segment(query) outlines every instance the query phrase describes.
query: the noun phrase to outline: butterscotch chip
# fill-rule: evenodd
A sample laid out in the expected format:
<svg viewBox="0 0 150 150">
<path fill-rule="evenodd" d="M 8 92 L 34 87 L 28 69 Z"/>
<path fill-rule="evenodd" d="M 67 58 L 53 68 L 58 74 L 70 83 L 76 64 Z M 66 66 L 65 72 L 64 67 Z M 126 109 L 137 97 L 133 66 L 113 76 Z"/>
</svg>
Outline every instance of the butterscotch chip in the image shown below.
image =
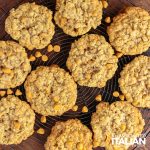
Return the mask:
<svg viewBox="0 0 150 150">
<path fill-rule="evenodd" d="M 78 106 L 76 105 L 74 106 L 73 106 L 72 110 L 75 111 L 79 110 L 78 109 Z"/>
<path fill-rule="evenodd" d="M 123 95 L 119 95 L 120 100 L 122 100 L 122 102 L 125 98 L 125 96 Z"/>
<path fill-rule="evenodd" d="M 102 95 L 100 94 L 98 95 L 94 98 L 98 101 L 102 101 Z"/>
<path fill-rule="evenodd" d="M 46 116 L 42 116 L 41 118 L 41 122 L 44 123 L 46 123 Z"/>
<path fill-rule="evenodd" d="M 10 89 L 7 90 L 7 95 L 9 95 L 13 94 L 13 91 Z"/>
<path fill-rule="evenodd" d="M 57 122 L 53 128 L 52 129 L 51 133 L 47 139 L 47 141 L 45 144 L 45 149 L 48 150 L 64 149 L 73 150 L 92 150 L 92 134 L 90 130 L 78 120 L 76 119 L 72 119 L 65 122 Z"/>
<path fill-rule="evenodd" d="M 53 47 L 55 52 L 60 52 L 60 46 L 58 45 L 56 45 Z"/>
<path fill-rule="evenodd" d="M 140 54 L 146 51 L 150 46 L 150 17 L 149 13 L 145 10 L 141 8 L 137 7 L 128 7 L 118 15 L 117 16 L 113 18 L 113 21 L 107 30 L 111 44 L 115 47 L 116 50 L 124 54 L 125 55 L 133 55 Z"/>
<path fill-rule="evenodd" d="M 74 79 L 79 85 L 83 86 L 94 87 L 98 87 L 100 88 L 105 86 L 107 81 L 112 78 L 116 71 L 118 66 L 117 65 L 118 60 L 116 56 L 114 55 L 114 51 L 109 43 L 107 42 L 106 41 L 104 37 L 96 34 L 86 34 L 72 44 L 68 59 L 66 64 L 72 75 Z"/>
<path fill-rule="evenodd" d="M 72 108 L 75 105 L 77 96 L 77 85 L 69 74 L 69 73 L 62 69 L 57 66 L 44 67 L 40 66 L 36 70 L 32 71 L 30 75 L 28 76 L 26 81 L 25 84 L 25 90 L 27 99 L 30 104 L 31 102 L 31 106 L 36 112 L 45 116 L 52 115 L 50 116 L 60 115 Z"/>
<path fill-rule="evenodd" d="M 119 97 L 119 92 L 118 91 L 114 91 L 113 94 L 114 97 Z"/>
<path fill-rule="evenodd" d="M 6 92 L 7 91 L 0 91 L 0 96 L 3 96 L 1 97 L 5 96 Z"/>
<path fill-rule="evenodd" d="M 124 67 L 120 74 L 121 76 L 119 80 L 119 84 L 120 88 L 126 99 L 126 100 L 130 102 L 134 105 L 138 107 L 146 107 L 150 108 L 150 57 L 142 55 L 137 57 Z"/>
<path fill-rule="evenodd" d="M 102 0 L 103 8 L 107 8 L 108 6 L 108 2 L 106 0 Z"/>
<path fill-rule="evenodd" d="M 48 62 L 48 56 L 46 55 L 42 55 L 42 61 L 46 62 L 47 60 Z"/>
<path fill-rule="evenodd" d="M 45 132 L 46 131 L 42 128 L 39 128 L 37 131 L 38 134 L 44 134 Z"/>
<path fill-rule="evenodd" d="M 106 17 L 105 20 L 106 23 L 110 23 L 111 21 L 110 17 Z"/>
<path fill-rule="evenodd" d="M 41 52 L 37 51 L 35 54 L 35 58 L 36 57 L 38 58 L 42 56 Z"/>
<path fill-rule="evenodd" d="M 22 95 L 22 93 L 18 88 L 15 93 L 16 96 L 18 96 Z"/>
<path fill-rule="evenodd" d="M 34 3 L 26 3 L 19 6 L 19 7 L 15 9 L 13 8 L 10 12 L 10 13 L 5 22 L 5 29 L 8 34 L 14 39 L 18 41 L 21 45 L 26 47 L 30 50 L 35 49 L 33 48 L 40 49 L 41 49 L 47 46 L 52 38 L 54 34 L 54 25 L 52 22 L 52 11 L 50 10 L 46 7 L 41 5 L 37 5 Z"/>
<path fill-rule="evenodd" d="M 52 49 L 54 49 L 52 45 L 50 44 L 48 47 L 47 51 L 50 52 L 54 50 Z"/>
<path fill-rule="evenodd" d="M 97 0 L 82 0 L 78 1 L 72 0 L 69 1 L 65 0 L 59 0 L 57 1 L 56 2 L 56 12 L 54 18 L 55 21 L 57 25 L 61 28 L 62 28 L 65 33 L 70 35 L 74 37 L 75 36 L 82 35 L 86 33 L 92 28 L 94 28 L 94 29 L 101 24 L 102 14 L 102 5 L 101 1 Z"/>
<path fill-rule="evenodd" d="M 35 115 L 33 111 L 27 103 L 14 96 L 10 95 L 5 98 L 2 98 L 0 101 L 0 123 L 0 144 L 4 144 L 8 145 L 13 144 L 19 144 L 24 140 L 25 140 L 30 136 L 32 135 L 34 131 Z"/>
<path fill-rule="evenodd" d="M 83 113 L 87 113 L 88 111 L 88 110 L 87 106 L 83 106 L 82 111 Z"/>
<path fill-rule="evenodd" d="M 0 57 L 0 68 L 3 68 L 1 69 L 0 70 L 0 89 L 3 89 L 14 88 L 17 86 L 21 85 L 24 81 L 26 77 L 31 70 L 30 62 L 29 61 L 26 53 L 24 48 L 18 44 L 12 41 L 0 41 L 0 52 L 4 54 Z"/>
<path fill-rule="evenodd" d="M 112 138 L 118 138 L 122 137 L 135 139 L 136 138 L 140 136 L 143 130 L 145 124 L 141 114 L 139 110 L 135 107 L 129 103 L 124 101 L 119 101 L 115 102 L 110 105 L 106 102 L 101 102 L 101 103 L 97 105 L 96 112 L 92 114 L 91 124 L 94 134 L 94 139 L 93 144 L 95 144 L 94 148 L 95 147 L 100 146 L 100 147 L 104 147 L 109 150 L 116 150 L 116 148 L 124 150 L 127 150 L 130 145 L 125 145 L 121 144 L 121 145 L 112 144 Z"/>
<path fill-rule="evenodd" d="M 30 54 L 29 61 L 32 62 L 36 60 L 35 56 L 31 55 Z"/>
</svg>

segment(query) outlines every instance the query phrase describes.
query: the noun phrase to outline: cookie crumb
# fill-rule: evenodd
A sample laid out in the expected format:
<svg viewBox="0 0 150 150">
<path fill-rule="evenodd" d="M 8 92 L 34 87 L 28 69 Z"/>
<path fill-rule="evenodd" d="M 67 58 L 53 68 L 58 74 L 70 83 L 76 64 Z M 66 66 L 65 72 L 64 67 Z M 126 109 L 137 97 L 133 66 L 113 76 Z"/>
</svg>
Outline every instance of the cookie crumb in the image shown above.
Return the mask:
<svg viewBox="0 0 150 150">
<path fill-rule="evenodd" d="M 59 45 L 55 45 L 54 48 L 54 52 L 60 52 L 60 48 L 61 49 Z"/>
<path fill-rule="evenodd" d="M 22 93 L 18 88 L 15 93 L 16 96 L 18 96 L 22 95 Z"/>
<path fill-rule="evenodd" d="M 75 111 L 79 110 L 78 109 L 78 106 L 76 105 L 74 106 L 73 106 L 72 110 Z"/>
<path fill-rule="evenodd" d="M 106 23 L 110 23 L 111 22 L 111 18 L 110 17 L 106 17 L 105 20 Z"/>
<path fill-rule="evenodd" d="M 2 72 L 6 74 L 11 74 L 12 72 L 12 70 L 8 68 L 2 68 Z"/>
<path fill-rule="evenodd" d="M 124 101 L 125 97 L 124 95 L 119 95 L 120 100 Z"/>
<path fill-rule="evenodd" d="M 6 92 L 7 91 L 0 91 L 0 96 L 3 96 L 1 97 L 5 96 Z"/>
<path fill-rule="evenodd" d="M 46 123 L 46 116 L 42 116 L 40 121 L 43 123 Z"/>
<path fill-rule="evenodd" d="M 87 113 L 88 111 L 87 105 L 86 107 L 85 105 L 82 109 L 83 114 L 84 113 Z"/>
<path fill-rule="evenodd" d="M 114 97 L 119 97 L 119 92 L 118 91 L 114 91 L 113 94 Z"/>
<path fill-rule="evenodd" d="M 123 56 L 123 54 L 119 52 L 116 53 L 117 58 L 119 58 Z"/>
<path fill-rule="evenodd" d="M 35 54 L 35 58 L 36 57 L 38 58 L 42 56 L 41 52 L 37 51 Z"/>
<path fill-rule="evenodd" d="M 50 44 L 48 47 L 47 51 L 50 52 L 54 50 L 52 49 L 54 49 L 52 45 Z"/>
<path fill-rule="evenodd" d="M 102 95 L 100 94 L 95 97 L 96 101 L 102 101 Z"/>
<path fill-rule="evenodd" d="M 7 90 L 7 95 L 9 95 L 13 94 L 13 91 L 10 89 Z"/>
<path fill-rule="evenodd" d="M 43 55 L 42 57 L 42 61 L 46 62 L 47 60 L 48 62 L 48 58 L 47 55 Z"/>
<path fill-rule="evenodd" d="M 108 2 L 104 0 L 102 0 L 103 8 L 107 8 L 108 6 Z"/>
<path fill-rule="evenodd" d="M 38 134 L 44 134 L 45 132 L 46 131 L 42 128 L 39 128 L 37 131 Z"/>
<path fill-rule="evenodd" d="M 32 62 L 36 60 L 35 56 L 31 55 L 30 54 L 29 61 Z"/>
</svg>

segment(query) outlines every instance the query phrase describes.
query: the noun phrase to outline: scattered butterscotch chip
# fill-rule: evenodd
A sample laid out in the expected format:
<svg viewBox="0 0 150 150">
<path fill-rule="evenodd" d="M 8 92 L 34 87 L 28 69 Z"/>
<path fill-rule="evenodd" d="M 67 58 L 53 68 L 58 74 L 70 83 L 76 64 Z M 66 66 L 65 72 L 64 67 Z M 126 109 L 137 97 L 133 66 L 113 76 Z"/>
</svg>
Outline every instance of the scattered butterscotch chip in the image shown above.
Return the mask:
<svg viewBox="0 0 150 150">
<path fill-rule="evenodd" d="M 47 51 L 50 52 L 54 50 L 52 49 L 54 49 L 52 45 L 50 44 L 48 47 Z"/>
<path fill-rule="evenodd" d="M 117 58 L 119 58 L 123 56 L 123 54 L 119 52 L 116 53 Z"/>
<path fill-rule="evenodd" d="M 79 110 L 78 109 L 78 106 L 76 105 L 74 106 L 73 106 L 72 110 L 75 111 Z"/>
<path fill-rule="evenodd" d="M 11 74 L 12 72 L 12 70 L 8 68 L 2 68 L 2 72 L 6 74 Z"/>
<path fill-rule="evenodd" d="M 103 8 L 107 8 L 108 6 L 108 2 L 104 0 L 102 0 Z"/>
<path fill-rule="evenodd" d="M 114 91 L 113 94 L 114 97 L 119 97 L 119 92 L 118 91 Z"/>
<path fill-rule="evenodd" d="M 110 23 L 111 21 L 110 17 L 106 17 L 105 20 L 106 23 Z"/>
<path fill-rule="evenodd" d="M 59 45 L 55 45 L 54 48 L 55 53 L 56 52 L 60 52 L 60 46 Z"/>
<path fill-rule="evenodd" d="M 55 112 L 56 111 L 60 111 L 58 110 L 61 109 L 61 106 L 58 104 L 57 103 L 54 107 Z"/>
<path fill-rule="evenodd" d="M 35 56 L 31 55 L 30 54 L 29 61 L 31 61 L 32 62 L 36 60 Z"/>
<path fill-rule="evenodd" d="M 82 112 L 84 112 L 84 113 L 88 112 L 88 110 L 87 106 L 85 106 L 82 108 Z"/>
<path fill-rule="evenodd" d="M 120 128 L 123 133 L 126 129 L 126 124 L 121 124 Z"/>
<path fill-rule="evenodd" d="M 83 150 L 83 146 L 84 148 L 83 143 L 82 144 L 81 142 L 77 144 L 77 150 Z"/>
<path fill-rule="evenodd" d="M 0 91 L 0 96 L 3 96 L 1 97 L 5 96 L 6 92 L 7 91 Z"/>
<path fill-rule="evenodd" d="M 100 94 L 98 95 L 94 98 L 98 101 L 102 101 L 102 95 Z"/>
<path fill-rule="evenodd" d="M 124 95 L 119 95 L 120 100 L 124 101 L 125 97 Z"/>
<path fill-rule="evenodd" d="M 37 51 L 35 54 L 35 58 L 36 57 L 38 58 L 42 56 L 41 52 Z"/>
<path fill-rule="evenodd" d="M 16 96 L 18 96 L 22 95 L 22 93 L 18 88 L 15 93 Z"/>
<path fill-rule="evenodd" d="M 41 118 L 41 122 L 44 123 L 46 123 L 46 116 L 42 116 Z"/>
<path fill-rule="evenodd" d="M 7 90 L 7 95 L 9 95 L 13 94 L 13 91 L 10 89 Z"/>
<path fill-rule="evenodd" d="M 45 132 L 46 131 L 42 128 L 39 128 L 37 131 L 38 134 L 44 134 Z"/>
<path fill-rule="evenodd" d="M 20 129 L 21 125 L 19 122 L 15 121 L 13 123 L 15 129 Z"/>
<path fill-rule="evenodd" d="M 49 58 L 45 55 L 42 56 L 42 61 L 46 62 L 48 59 Z"/>
</svg>

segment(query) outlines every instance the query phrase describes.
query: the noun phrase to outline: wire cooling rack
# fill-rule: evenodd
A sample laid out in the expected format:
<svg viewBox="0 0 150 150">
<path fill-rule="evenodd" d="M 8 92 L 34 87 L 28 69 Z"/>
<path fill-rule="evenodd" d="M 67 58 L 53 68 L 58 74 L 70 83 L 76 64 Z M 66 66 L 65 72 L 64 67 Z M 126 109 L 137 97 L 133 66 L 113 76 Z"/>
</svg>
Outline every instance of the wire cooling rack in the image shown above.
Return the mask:
<svg viewBox="0 0 150 150">
<path fill-rule="evenodd" d="M 116 90 L 120 91 L 118 86 L 118 82 L 119 74 L 123 66 L 132 60 L 136 56 L 124 56 L 119 59 L 118 69 L 115 75 L 112 79 L 108 81 L 106 86 L 100 89 L 96 88 L 91 88 L 78 86 L 78 93 L 77 104 L 79 107 L 79 111 L 75 112 L 70 111 L 66 112 L 63 116 L 57 117 L 47 117 L 47 123 L 43 125 L 40 121 L 40 115 L 36 114 L 35 132 L 36 131 L 40 127 L 44 128 L 46 132 L 44 135 L 39 135 L 35 133 L 25 141 L 24 141 L 19 145 L 14 145 L 8 146 L 0 145 L 0 150 L 44 150 L 44 144 L 48 135 L 49 135 L 52 127 L 56 121 L 64 121 L 71 118 L 78 118 L 86 125 L 90 128 L 90 121 L 92 113 L 95 111 L 95 108 L 98 103 L 94 100 L 96 95 L 101 94 L 103 98 L 103 101 L 108 101 L 110 103 L 119 99 L 112 97 L 112 92 Z M 61 29 L 56 26 L 56 32 L 54 37 L 51 43 L 53 45 L 57 44 L 61 46 L 61 52 L 59 53 L 52 52 L 48 53 L 46 49 L 42 49 L 42 53 L 47 55 L 50 59 L 46 62 L 42 62 L 41 59 L 36 59 L 36 61 L 32 63 L 32 69 L 34 70 L 37 66 L 42 65 L 48 66 L 52 64 L 57 64 L 61 67 L 67 70 L 66 65 L 65 67 L 66 60 L 68 56 L 71 44 L 76 38 L 71 37 L 63 33 Z M 121 9 L 127 6 L 139 6 L 144 8 L 150 11 L 150 0 L 109 0 L 109 7 L 106 9 L 104 11 L 102 23 L 97 29 L 89 31 L 91 33 L 95 33 L 103 35 L 108 41 L 108 36 L 106 30 L 107 25 L 104 21 L 104 17 L 110 16 L 111 18 L 117 14 Z M 15 8 L 21 4 L 27 2 L 36 2 L 37 4 L 41 4 L 47 7 L 53 11 L 55 11 L 55 0 L 0 0 L 0 40 L 12 40 L 9 35 L 5 32 L 4 28 L 4 24 L 5 20 L 9 13 L 9 10 L 14 7 Z M 145 120 L 146 124 L 145 128 L 143 132 L 146 135 L 147 141 L 146 145 L 141 147 L 135 145 L 135 146 L 130 149 L 141 150 L 150 150 L 150 110 L 146 109 L 140 109 Z M 23 85 L 18 88 L 24 93 L 19 99 L 26 100 L 24 89 Z M 81 110 L 85 104 L 89 109 L 89 113 L 82 113 Z M 27 51 L 29 55 L 34 54 L 37 50 L 31 51 Z M 143 54 L 150 56 L 150 50 L 149 50 Z M 105 148 L 98 148 L 95 150 L 102 150 Z"/>
</svg>

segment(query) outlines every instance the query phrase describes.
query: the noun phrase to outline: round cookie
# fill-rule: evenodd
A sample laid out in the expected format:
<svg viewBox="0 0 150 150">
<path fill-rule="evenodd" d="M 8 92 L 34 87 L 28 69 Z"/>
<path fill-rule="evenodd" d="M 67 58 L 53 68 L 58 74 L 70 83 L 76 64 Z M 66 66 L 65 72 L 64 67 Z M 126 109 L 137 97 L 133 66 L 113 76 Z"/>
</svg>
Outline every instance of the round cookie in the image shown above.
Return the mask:
<svg viewBox="0 0 150 150">
<path fill-rule="evenodd" d="M 90 130 L 78 120 L 76 119 L 72 119 L 65 122 L 57 122 L 54 127 L 53 127 L 50 135 L 48 138 L 46 143 L 45 144 L 45 149 L 48 150 L 57 150 L 61 149 L 66 150 L 92 150 L 92 134 Z"/>
<path fill-rule="evenodd" d="M 24 140 L 25 140 L 30 136 L 32 135 L 34 131 L 35 115 L 33 111 L 27 103 L 22 101 L 17 97 L 10 95 L 10 96 L 3 98 L 0 101 L 0 144 L 10 145 L 11 144 L 19 144 Z"/>
<path fill-rule="evenodd" d="M 142 55 L 137 57 L 124 67 L 120 74 L 121 76 L 119 79 L 119 85 L 122 92 L 125 96 L 127 101 L 131 102 L 134 106 L 139 107 L 146 107 L 150 108 L 150 57 Z"/>
<path fill-rule="evenodd" d="M 105 86 L 107 81 L 114 75 L 116 70 L 117 70 L 117 64 L 118 60 L 116 56 L 114 55 L 114 51 L 108 42 L 107 43 L 105 39 L 103 36 L 94 34 L 86 34 L 72 44 L 68 59 L 66 64 L 72 75 L 77 83 L 82 86 L 94 87 L 98 87 L 100 88 Z"/>
<path fill-rule="evenodd" d="M 56 12 L 54 18 L 57 25 L 61 28 L 62 28 L 65 33 L 74 37 L 80 35 L 82 35 L 86 33 L 92 28 L 94 28 L 94 29 L 101 24 L 102 14 L 102 5 L 101 1 L 97 0 L 79 0 L 81 1 L 75 0 L 57 0 L 56 3 Z"/>
<path fill-rule="evenodd" d="M 24 48 L 18 44 L 12 41 L 0 41 L 0 89 L 15 88 L 15 87 L 20 85 L 24 82 L 26 77 L 31 70 L 30 62 L 29 61 L 26 53 Z"/>
<path fill-rule="evenodd" d="M 14 39 L 18 41 L 21 45 L 26 47 L 30 50 L 35 49 L 33 48 L 40 49 L 41 49 L 47 46 L 52 38 L 54 34 L 54 25 L 52 22 L 52 11 L 47 8 L 43 6 L 37 5 L 34 3 L 26 3 L 21 5 L 16 9 L 13 8 L 10 12 L 10 13 L 5 22 L 5 29 L 8 34 Z"/>
<path fill-rule="evenodd" d="M 139 110 L 135 107 L 131 105 L 131 104 L 127 102 L 118 101 L 116 102 L 115 102 L 110 105 L 106 102 L 103 102 L 98 105 L 97 104 L 96 112 L 92 114 L 91 125 L 94 133 L 94 137 L 93 143 L 94 147 L 100 146 L 106 148 L 106 150 L 117 150 L 115 149 L 127 150 L 127 149 L 130 145 L 123 145 L 112 144 L 112 138 L 117 138 L 124 137 L 129 139 L 129 138 L 133 139 L 139 137 L 143 129 L 145 124 L 141 114 Z"/>
<path fill-rule="evenodd" d="M 125 55 L 133 55 L 140 54 L 146 51 L 150 46 L 150 17 L 149 13 L 145 10 L 141 8 L 137 7 L 128 7 L 118 15 L 117 16 L 113 18 L 113 22 L 111 24 L 107 29 L 107 34 L 108 32 L 110 43 L 111 41 L 112 46 L 114 46 L 116 50 L 124 54 Z"/>
<path fill-rule="evenodd" d="M 69 74 L 69 73 L 55 65 L 48 67 L 41 66 L 36 69 L 37 70 L 32 71 L 30 75 L 28 76 L 26 81 L 25 84 L 25 88 L 27 100 L 31 103 L 31 106 L 36 112 L 45 116 L 51 115 L 52 116 L 61 115 L 65 112 L 72 108 L 75 105 L 77 96 L 77 85 Z"/>
</svg>

